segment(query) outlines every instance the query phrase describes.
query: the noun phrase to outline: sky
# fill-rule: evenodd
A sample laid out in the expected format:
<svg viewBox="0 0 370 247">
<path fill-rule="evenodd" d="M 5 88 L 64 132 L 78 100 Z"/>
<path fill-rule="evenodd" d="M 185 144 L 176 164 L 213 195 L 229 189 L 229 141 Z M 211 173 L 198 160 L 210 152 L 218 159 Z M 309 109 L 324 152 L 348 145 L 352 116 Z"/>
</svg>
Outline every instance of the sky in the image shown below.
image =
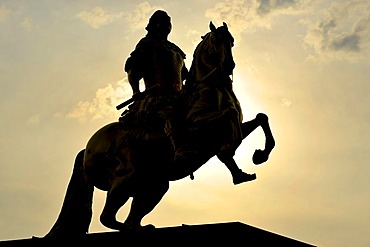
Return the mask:
<svg viewBox="0 0 370 247">
<path fill-rule="evenodd" d="M 370 133 L 368 126 L 370 119 L 369 75 L 370 61 L 370 2 L 366 0 L 224 0 L 152 1 L 92 0 L 86 1 L 58 0 L 52 1 L 0 0 L 0 240 L 19 239 L 45 235 L 52 227 L 59 213 L 71 174 L 75 157 L 95 131 L 107 124 L 118 120 L 120 113 L 114 106 L 131 97 L 132 92 L 122 68 L 125 61 L 139 40 L 146 34 L 145 27 L 150 16 L 157 9 L 165 10 L 171 16 L 173 27 L 169 40 L 177 44 L 186 54 L 186 64 L 189 69 L 194 49 L 208 30 L 210 20 L 218 27 L 225 21 L 235 39 L 233 53 L 236 64 L 233 77 L 235 92 L 241 103 L 245 121 L 252 120 L 259 111 L 268 115 L 276 146 L 267 162 L 259 166 L 252 165 L 253 150 L 264 147 L 264 135 L 261 129 L 257 129 L 243 141 L 235 156 L 236 163 L 247 173 L 256 173 L 257 180 L 235 186 L 225 166 L 214 157 L 195 173 L 195 180 L 185 179 L 170 183 L 170 189 L 156 208 L 142 222 L 162 227 L 178 226 L 182 224 L 207 224 L 237 221 L 311 244 L 329 247 L 370 246 L 370 196 Z M 100 224 L 99 217 L 105 198 L 105 192 L 95 189 L 92 221 L 89 232 L 111 231 Z M 129 202 L 118 212 L 118 220 L 125 220 L 129 206 Z"/>
</svg>

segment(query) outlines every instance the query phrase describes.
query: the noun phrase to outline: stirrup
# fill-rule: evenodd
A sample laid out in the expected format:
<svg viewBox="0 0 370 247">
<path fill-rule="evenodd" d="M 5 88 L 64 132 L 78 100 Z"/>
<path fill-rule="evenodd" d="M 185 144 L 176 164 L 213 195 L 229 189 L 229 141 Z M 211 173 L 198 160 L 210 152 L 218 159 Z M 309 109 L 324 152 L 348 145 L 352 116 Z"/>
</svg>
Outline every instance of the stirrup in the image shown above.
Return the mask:
<svg viewBox="0 0 370 247">
<path fill-rule="evenodd" d="M 177 149 L 174 156 L 174 162 L 179 161 L 189 161 L 193 159 L 195 157 L 196 153 L 195 151 L 186 149 Z"/>
</svg>

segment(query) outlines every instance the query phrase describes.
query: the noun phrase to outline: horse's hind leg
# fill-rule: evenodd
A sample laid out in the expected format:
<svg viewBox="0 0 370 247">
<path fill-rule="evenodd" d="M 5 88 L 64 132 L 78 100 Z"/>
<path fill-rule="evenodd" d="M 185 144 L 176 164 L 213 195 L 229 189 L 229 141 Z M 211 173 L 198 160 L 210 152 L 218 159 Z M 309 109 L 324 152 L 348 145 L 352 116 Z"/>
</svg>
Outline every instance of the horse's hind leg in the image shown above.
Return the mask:
<svg viewBox="0 0 370 247">
<path fill-rule="evenodd" d="M 142 219 L 155 208 L 168 190 L 169 186 L 169 181 L 164 181 L 160 182 L 156 181 L 151 184 L 149 181 L 149 186 L 145 186 L 145 188 L 141 188 L 133 197 L 133 198 L 129 214 L 124 224 L 132 228 L 137 229 L 142 229 L 141 223 Z M 146 227 L 154 227 L 153 225 L 143 226 Z"/>
<path fill-rule="evenodd" d="M 161 184 L 153 184 L 144 188 L 141 188 L 135 192 L 129 214 L 127 218 L 124 223 L 120 222 L 116 220 L 116 215 L 118 211 L 127 201 L 131 195 L 130 191 L 132 191 L 128 184 L 128 181 L 124 181 L 117 183 L 120 185 L 111 189 L 108 193 L 106 198 L 106 202 L 102 213 L 100 217 L 100 220 L 103 225 L 109 228 L 117 230 L 132 229 L 142 229 L 141 222 L 144 217 L 153 210 L 155 206 L 159 203 L 163 196 L 167 191 L 169 187 L 168 181 L 166 181 Z"/>
<path fill-rule="evenodd" d="M 105 226 L 111 229 L 119 230 L 126 227 L 123 223 L 116 220 L 116 215 L 119 209 L 127 202 L 130 197 L 130 189 L 128 183 L 127 178 L 122 178 L 121 177 L 122 181 L 115 181 L 115 183 L 112 187 L 110 191 L 108 191 L 106 197 L 106 201 L 102 212 L 100 216 L 100 222 Z"/>
</svg>

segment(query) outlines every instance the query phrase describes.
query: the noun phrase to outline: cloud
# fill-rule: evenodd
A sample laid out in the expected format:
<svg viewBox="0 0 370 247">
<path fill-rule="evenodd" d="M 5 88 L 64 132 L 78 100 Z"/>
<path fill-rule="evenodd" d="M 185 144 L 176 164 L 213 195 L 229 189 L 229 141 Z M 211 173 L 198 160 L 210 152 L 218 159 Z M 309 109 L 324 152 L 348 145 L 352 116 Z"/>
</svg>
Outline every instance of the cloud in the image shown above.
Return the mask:
<svg viewBox="0 0 370 247">
<path fill-rule="evenodd" d="M 121 17 L 123 13 L 110 13 L 101 7 L 95 7 L 90 11 L 83 11 L 77 14 L 76 16 L 77 18 L 91 26 L 92 28 L 97 29 L 112 22 L 116 19 Z"/>
<path fill-rule="evenodd" d="M 27 121 L 27 124 L 34 125 L 36 125 L 40 123 L 40 116 L 37 114 L 31 116 L 27 119 L 26 123 Z"/>
<path fill-rule="evenodd" d="M 280 12 L 278 11 L 289 13 L 289 12 L 298 11 L 302 9 L 301 7 L 303 6 L 307 6 L 308 1 L 296 0 L 259 0 L 258 3 L 257 11 L 256 11 L 258 15 L 262 15 L 263 16 L 267 14 L 275 12 Z"/>
<path fill-rule="evenodd" d="M 221 23 L 225 21 L 228 25 L 236 40 L 236 45 L 240 40 L 242 34 L 246 32 L 253 32 L 259 29 L 271 29 L 278 18 L 284 15 L 305 15 L 299 22 L 307 27 L 307 33 L 303 35 L 305 48 L 311 49 L 314 53 L 308 57 L 309 59 L 326 61 L 344 59 L 351 61 L 355 61 L 366 56 L 370 47 L 370 3 L 364 0 L 350 1 L 336 1 L 331 4 L 329 8 L 323 9 L 320 1 L 314 0 L 223 0 L 210 9 L 206 11 L 205 15 L 213 21 Z"/>
<path fill-rule="evenodd" d="M 35 28 L 39 28 L 38 27 L 32 18 L 31 18 L 25 15 L 29 13 L 27 13 L 20 11 L 12 11 L 8 9 L 5 5 L 0 5 L 0 24 L 9 21 L 7 20 L 12 21 L 16 23 L 23 29 L 27 31 L 31 31 Z"/>
<path fill-rule="evenodd" d="M 359 43 L 361 38 L 358 34 L 354 33 L 346 35 L 339 37 L 335 40 L 332 41 L 331 48 L 334 50 L 353 51 L 356 52 L 360 51 Z"/>
<path fill-rule="evenodd" d="M 127 78 L 125 78 L 119 81 L 118 80 L 116 87 L 112 86 L 112 84 L 109 84 L 105 87 L 97 90 L 94 98 L 90 101 L 80 101 L 74 109 L 67 114 L 67 118 L 77 119 L 82 122 L 88 120 L 95 120 L 104 118 L 117 117 L 119 113 L 116 109 L 116 106 L 124 100 L 131 98 L 131 89 L 128 82 Z"/>
<path fill-rule="evenodd" d="M 154 11 L 160 8 L 161 7 L 155 6 L 151 6 L 149 2 L 145 2 L 137 5 L 134 11 L 126 13 L 125 15 L 125 19 L 129 22 L 130 26 L 133 30 L 137 30 L 142 29 L 146 26 L 149 18 Z"/>
<path fill-rule="evenodd" d="M 292 101 L 291 100 L 287 98 L 283 98 L 281 102 L 281 105 L 284 107 L 288 108 L 292 105 Z"/>
<path fill-rule="evenodd" d="M 253 1 L 249 1 L 247 2 L 243 0 L 226 0 L 216 4 L 213 9 L 208 9 L 204 15 L 209 18 L 214 22 L 220 22 L 218 23 L 226 22 L 232 31 L 232 32 L 236 39 L 240 39 L 240 34 L 246 30 L 251 29 L 257 24 L 254 23 L 254 17 L 256 16 L 255 12 L 256 6 L 253 5 Z"/>
<path fill-rule="evenodd" d="M 149 2 L 144 2 L 137 5 L 133 11 L 126 11 L 110 12 L 98 6 L 93 8 L 92 10 L 87 11 L 83 11 L 77 14 L 76 17 L 87 24 L 92 28 L 97 29 L 109 24 L 117 20 L 122 20 L 122 19 L 126 20 L 129 24 L 131 29 L 138 30 L 144 28 L 146 25 L 150 15 L 159 7 L 155 6 L 151 6 Z"/>
<path fill-rule="evenodd" d="M 22 28 L 28 31 L 31 31 L 35 26 L 35 24 L 33 20 L 27 17 L 25 17 L 21 23 L 22 24 L 20 24 Z"/>
<path fill-rule="evenodd" d="M 252 32 L 259 28 L 271 28 L 276 18 L 281 15 L 294 15 L 309 11 L 308 10 L 312 5 L 314 1 L 302 0 L 224 0 L 224 1 L 217 3 L 213 8 L 209 9 L 205 12 L 206 17 L 210 18 L 214 21 L 217 21 L 221 23 L 226 21 L 236 39 L 240 39 L 241 34 L 244 32 Z"/>
<path fill-rule="evenodd" d="M 321 15 L 316 22 L 308 20 L 302 20 L 302 24 L 307 25 L 308 31 L 304 39 L 306 47 L 314 49 L 314 55 L 310 56 L 310 59 L 325 61 L 342 59 L 346 59 L 351 61 L 355 61 L 363 57 L 367 52 L 370 47 L 370 3 L 363 1 L 348 1 L 346 2 L 336 2 L 331 5 L 329 9 L 325 10 L 324 15 Z"/>
<path fill-rule="evenodd" d="M 0 5 L 0 23 L 4 23 L 8 19 L 10 14 L 10 10 L 4 5 Z"/>
</svg>

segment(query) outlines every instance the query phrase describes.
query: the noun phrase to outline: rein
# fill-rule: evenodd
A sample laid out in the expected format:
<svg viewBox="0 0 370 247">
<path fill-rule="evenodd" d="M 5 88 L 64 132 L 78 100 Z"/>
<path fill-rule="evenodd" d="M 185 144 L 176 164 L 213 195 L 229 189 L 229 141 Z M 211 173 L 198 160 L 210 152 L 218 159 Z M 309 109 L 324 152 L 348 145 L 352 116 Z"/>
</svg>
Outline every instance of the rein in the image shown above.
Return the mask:
<svg viewBox="0 0 370 247">
<path fill-rule="evenodd" d="M 202 82 L 212 75 L 218 68 L 219 67 L 216 67 L 212 70 L 199 81 L 199 83 Z M 233 73 L 232 71 L 231 78 L 232 83 L 233 81 Z"/>
<path fill-rule="evenodd" d="M 199 81 L 200 82 L 202 82 L 212 75 L 217 69 L 217 67 L 216 67 L 212 70 Z"/>
</svg>

